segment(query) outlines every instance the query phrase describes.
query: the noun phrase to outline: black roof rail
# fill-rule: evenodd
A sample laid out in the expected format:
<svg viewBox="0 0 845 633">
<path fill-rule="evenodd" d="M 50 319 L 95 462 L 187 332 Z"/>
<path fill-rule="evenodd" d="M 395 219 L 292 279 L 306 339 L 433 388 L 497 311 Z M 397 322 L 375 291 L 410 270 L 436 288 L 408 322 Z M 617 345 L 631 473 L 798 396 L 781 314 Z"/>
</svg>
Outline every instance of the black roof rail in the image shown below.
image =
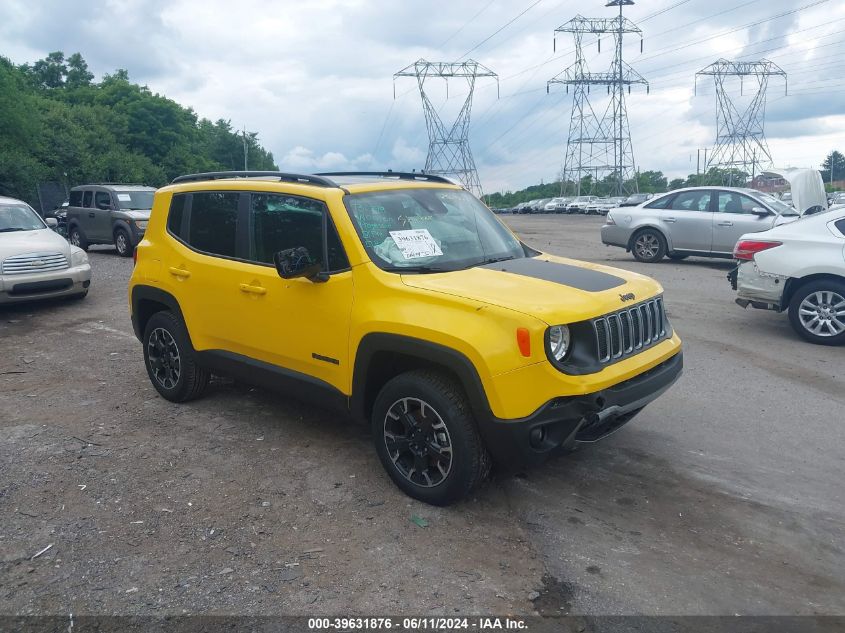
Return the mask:
<svg viewBox="0 0 845 633">
<path fill-rule="evenodd" d="M 151 186 L 144 183 L 115 182 L 94 182 L 92 183 L 86 183 L 78 185 L 72 188 L 78 187 L 91 186 L 146 186 L 144 187 Z"/>
<path fill-rule="evenodd" d="M 389 171 L 363 171 L 333 172 L 320 173 L 314 175 L 329 177 L 366 176 L 385 178 L 391 178 L 401 180 L 417 180 L 431 182 L 436 182 L 450 184 L 458 184 L 453 181 L 443 176 L 421 172 L 398 172 L 387 170 Z"/>
<path fill-rule="evenodd" d="M 224 179 L 270 177 L 277 178 L 282 181 L 315 185 L 325 187 L 338 188 L 337 184 L 331 180 L 318 175 L 296 174 L 273 171 L 222 171 L 220 172 L 209 172 L 185 175 L 177 177 L 172 180 L 172 184 L 198 181 Z"/>
</svg>

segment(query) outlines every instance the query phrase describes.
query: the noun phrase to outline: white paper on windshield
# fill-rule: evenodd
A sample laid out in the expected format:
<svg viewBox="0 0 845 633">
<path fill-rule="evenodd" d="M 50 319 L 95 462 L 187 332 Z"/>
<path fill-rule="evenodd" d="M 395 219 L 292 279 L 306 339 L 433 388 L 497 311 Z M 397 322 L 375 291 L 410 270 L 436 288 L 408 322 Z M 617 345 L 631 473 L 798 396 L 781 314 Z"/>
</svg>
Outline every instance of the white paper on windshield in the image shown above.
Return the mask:
<svg viewBox="0 0 845 633">
<path fill-rule="evenodd" d="M 130 202 L 131 200 L 131 195 L 127 194 L 119 194 L 121 193 L 117 194 L 118 200 L 122 202 Z"/>
<path fill-rule="evenodd" d="M 389 233 L 394 242 L 406 260 L 438 256 L 443 254 L 439 246 L 427 229 L 410 229 L 412 230 L 390 231 Z"/>
</svg>

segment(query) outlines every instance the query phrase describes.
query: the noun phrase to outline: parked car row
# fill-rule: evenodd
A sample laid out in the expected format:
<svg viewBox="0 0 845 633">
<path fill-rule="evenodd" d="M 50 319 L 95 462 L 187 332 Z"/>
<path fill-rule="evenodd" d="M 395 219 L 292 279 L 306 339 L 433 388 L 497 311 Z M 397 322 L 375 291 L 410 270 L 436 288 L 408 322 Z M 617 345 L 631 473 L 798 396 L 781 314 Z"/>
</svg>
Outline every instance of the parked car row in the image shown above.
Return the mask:
<svg viewBox="0 0 845 633">
<path fill-rule="evenodd" d="M 833 206 L 825 208 L 823 190 L 814 185 L 798 190 L 803 216 L 782 198 L 749 189 L 725 187 L 695 187 L 677 190 L 629 208 L 618 208 L 609 213 L 600 234 L 605 245 L 624 247 L 640 262 L 655 263 L 666 257 L 680 261 L 691 255 L 735 259 L 738 265 L 728 275 L 740 306 L 788 313 L 790 323 L 796 333 L 809 342 L 826 345 L 845 344 L 845 204 L 838 203 L 836 194 L 829 199 Z"/>
<path fill-rule="evenodd" d="M 611 209 L 623 206 L 634 206 L 651 198 L 654 194 L 634 194 L 628 197 L 601 197 L 590 195 L 538 199 L 520 203 L 509 209 L 493 209 L 498 213 L 528 214 L 533 213 L 561 213 L 594 215 L 606 215 Z"/>
</svg>

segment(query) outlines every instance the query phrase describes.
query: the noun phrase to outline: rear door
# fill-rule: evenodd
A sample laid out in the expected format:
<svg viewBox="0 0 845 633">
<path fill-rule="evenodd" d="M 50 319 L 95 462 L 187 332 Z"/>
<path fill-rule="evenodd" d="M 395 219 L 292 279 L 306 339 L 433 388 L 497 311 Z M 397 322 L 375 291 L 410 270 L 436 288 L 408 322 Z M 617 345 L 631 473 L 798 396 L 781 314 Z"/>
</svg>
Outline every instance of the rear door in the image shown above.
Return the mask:
<svg viewBox="0 0 845 633">
<path fill-rule="evenodd" d="M 755 208 L 766 208 L 763 204 L 744 194 L 735 191 L 723 190 L 716 190 L 715 194 L 716 202 L 716 210 L 713 216 L 713 252 L 727 255 L 732 254 L 737 241 L 743 234 L 763 231 L 771 228 L 774 215 L 762 216 L 755 215 L 751 210 Z"/>
<path fill-rule="evenodd" d="M 713 236 L 713 224 L 711 206 L 712 190 L 706 189 L 697 189 L 678 193 L 660 214 L 669 234 L 673 249 L 691 251 L 710 252 Z"/>
<path fill-rule="evenodd" d="M 97 241 L 96 230 L 96 214 L 94 209 L 93 198 L 94 194 L 92 189 L 85 189 L 82 193 L 82 207 L 78 216 L 78 222 L 84 234 L 89 241 Z"/>
</svg>

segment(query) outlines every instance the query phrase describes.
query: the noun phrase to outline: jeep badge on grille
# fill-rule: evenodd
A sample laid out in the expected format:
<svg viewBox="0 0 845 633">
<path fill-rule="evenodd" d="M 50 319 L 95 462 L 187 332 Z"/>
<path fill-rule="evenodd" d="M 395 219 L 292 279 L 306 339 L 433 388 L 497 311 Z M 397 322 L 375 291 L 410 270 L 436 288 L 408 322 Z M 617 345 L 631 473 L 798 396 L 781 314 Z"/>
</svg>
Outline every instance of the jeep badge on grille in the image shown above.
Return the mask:
<svg viewBox="0 0 845 633">
<path fill-rule="evenodd" d="M 624 302 L 636 300 L 634 299 L 636 298 L 634 293 L 628 293 L 626 294 L 620 294 L 620 300 Z"/>
</svg>

